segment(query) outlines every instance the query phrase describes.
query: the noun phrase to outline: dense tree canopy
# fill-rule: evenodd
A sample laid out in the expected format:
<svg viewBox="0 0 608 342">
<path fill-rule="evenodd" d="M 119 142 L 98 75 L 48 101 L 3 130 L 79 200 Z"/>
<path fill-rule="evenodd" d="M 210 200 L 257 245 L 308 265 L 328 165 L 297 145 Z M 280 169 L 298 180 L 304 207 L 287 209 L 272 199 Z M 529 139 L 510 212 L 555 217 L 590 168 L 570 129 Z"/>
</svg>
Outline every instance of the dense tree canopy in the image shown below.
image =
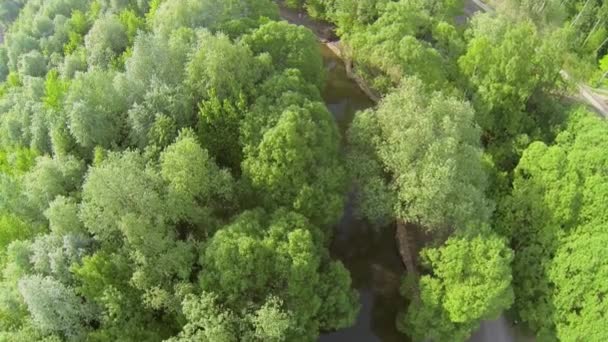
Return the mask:
<svg viewBox="0 0 608 342">
<path fill-rule="evenodd" d="M 359 113 L 349 133 L 352 146 L 350 160 L 355 177 L 361 188 L 362 212 L 371 219 L 376 220 L 397 218 L 420 225 L 426 229 L 434 231 L 464 229 L 468 226 L 487 222 L 491 208 L 484 195 L 486 178 L 481 162 L 480 131 L 473 121 L 474 112 L 469 104 L 437 92 L 427 96 L 420 81 L 416 79 L 410 79 L 403 83 L 399 90 L 387 96 L 376 110 Z"/>
<path fill-rule="evenodd" d="M 278 21 L 277 6 L 271 1 L 99 1 L 35 0 L 3 4 L 7 39 L 1 53 L 6 80 L 0 93 L 0 264 L 3 270 L 0 280 L 0 340 L 137 341 L 188 340 L 235 341 L 243 336 L 252 341 L 314 341 L 320 332 L 346 327 L 354 322 L 358 308 L 356 293 L 351 288 L 350 273 L 329 255 L 330 230 L 342 211 L 346 181 L 339 150 L 341 137 L 319 93 L 325 78 L 322 58 L 315 38 L 309 30 Z"/>
<path fill-rule="evenodd" d="M 590 245 L 586 250 L 577 251 L 583 259 L 595 242 L 586 241 L 588 235 L 595 231 L 602 232 L 601 227 L 606 218 L 601 205 L 606 192 L 605 180 L 600 170 L 604 168 L 605 160 L 603 149 L 607 124 L 587 115 L 586 111 L 582 110 L 573 114 L 567 130 L 560 134 L 554 147 L 537 142 L 529 146 L 516 170 L 512 196 L 506 198 L 503 205 L 504 229 L 509 230 L 518 251 L 514 260 L 514 281 L 516 297 L 515 303 L 521 317 L 544 335 L 552 336 L 557 325 L 559 337 L 568 340 L 568 336 L 579 336 L 575 331 L 580 327 L 569 327 L 569 320 L 574 319 L 570 314 L 575 309 L 569 306 L 568 301 L 578 297 L 571 293 L 565 294 L 564 290 L 581 275 L 573 267 L 588 267 L 590 262 L 584 262 L 585 266 L 570 266 L 576 256 L 570 245 Z M 589 308 L 591 316 L 584 318 L 591 324 L 600 324 L 602 318 L 592 316 L 594 308 Z M 593 281 L 597 275 L 586 274 L 585 281 Z M 587 293 L 596 293 L 601 290 L 580 288 Z M 575 299 L 576 305 L 587 305 L 579 299 Z M 603 265 L 598 264 L 594 269 L 599 272 Z M 596 241 L 601 241 L 602 233 L 598 233 Z M 578 314 L 586 314 L 585 309 Z M 592 283 L 588 286 L 601 286 Z"/>
<path fill-rule="evenodd" d="M 421 341 L 429 338 L 433 340 L 442 340 L 465 341 L 482 319 L 494 319 L 512 304 L 513 298 L 510 263 L 514 253 L 507 247 L 505 240 L 493 234 L 476 236 L 452 237 L 440 248 L 425 249 L 421 253 L 424 264 L 432 270 L 432 274 L 422 276 L 420 280 L 420 301 L 414 303 L 410 306 L 402 328 L 406 331 L 410 331 L 414 338 Z"/>
<path fill-rule="evenodd" d="M 470 37 L 466 54 L 459 59 L 459 65 L 462 71 L 469 79 L 475 90 L 475 99 L 478 110 L 478 118 L 480 125 L 494 136 L 508 135 L 512 136 L 520 132 L 524 132 L 534 125 L 534 121 L 525 110 L 531 96 L 541 89 L 550 87 L 557 79 L 560 65 L 559 60 L 560 48 L 559 40 L 543 38 L 531 22 L 511 22 L 509 18 L 484 16 L 475 17 L 469 33 Z"/>
<path fill-rule="evenodd" d="M 321 333 L 347 328 L 358 321 L 359 299 L 349 271 L 364 268 L 333 258 L 360 254 L 356 244 L 336 254 L 333 227 L 341 221 L 339 234 L 356 234 L 345 199 L 352 192 L 361 226 L 394 236 L 406 270 L 402 286 L 403 300 L 393 300 L 390 323 L 414 340 L 465 341 L 480 324 L 509 310 L 543 341 L 606 341 L 606 264 L 608 179 L 605 174 L 608 125 L 584 109 L 568 110 L 575 100 L 559 79 L 565 56 L 573 54 L 595 67 L 608 50 L 608 6 L 601 0 L 502 0 L 494 13 L 470 14 L 463 0 L 6 0 L 0 2 L 0 273 L 0 341 L 211 341 L 316 341 Z M 320 47 L 319 38 L 334 38 L 334 27 L 347 75 L 365 91 L 382 99 L 374 108 L 335 117 L 349 128 L 344 140 L 330 110 L 351 106 L 349 98 L 337 104 L 327 100 L 340 91 L 330 79 L 343 71 Z M 400 279 L 370 258 L 362 263 L 374 271 L 371 290 L 398 283 Z M 281 15 L 309 25 L 309 19 L 323 19 L 309 29 L 279 20 Z M 393 258 L 393 241 L 382 250 Z"/>
</svg>

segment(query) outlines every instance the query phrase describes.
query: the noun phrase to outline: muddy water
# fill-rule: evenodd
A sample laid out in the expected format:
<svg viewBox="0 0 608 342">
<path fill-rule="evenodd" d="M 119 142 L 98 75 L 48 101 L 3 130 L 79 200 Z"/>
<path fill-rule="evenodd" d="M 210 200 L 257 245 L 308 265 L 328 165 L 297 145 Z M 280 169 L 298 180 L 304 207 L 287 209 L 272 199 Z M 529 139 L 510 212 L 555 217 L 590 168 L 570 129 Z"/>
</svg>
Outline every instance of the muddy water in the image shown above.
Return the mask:
<svg viewBox="0 0 608 342">
<path fill-rule="evenodd" d="M 318 340 L 322 342 L 372 342 L 376 341 L 397 342 L 407 341 L 406 337 L 400 334 L 395 327 L 395 320 L 398 310 L 406 305 L 399 293 L 400 277 L 404 272 L 394 240 L 393 227 L 375 228 L 356 217 L 354 207 L 354 196 L 350 194 L 343 217 L 336 227 L 334 238 L 331 249 L 333 256 L 342 261 L 349 270 L 353 279 L 353 286 L 360 292 L 361 310 L 354 326 L 340 331 L 324 334 Z M 340 130 L 344 136 L 357 111 L 372 107 L 373 103 L 347 76 L 344 64 L 329 49 L 322 45 L 322 49 L 327 73 L 326 87 L 323 93 L 323 97 L 327 106 L 334 116 Z"/>
</svg>

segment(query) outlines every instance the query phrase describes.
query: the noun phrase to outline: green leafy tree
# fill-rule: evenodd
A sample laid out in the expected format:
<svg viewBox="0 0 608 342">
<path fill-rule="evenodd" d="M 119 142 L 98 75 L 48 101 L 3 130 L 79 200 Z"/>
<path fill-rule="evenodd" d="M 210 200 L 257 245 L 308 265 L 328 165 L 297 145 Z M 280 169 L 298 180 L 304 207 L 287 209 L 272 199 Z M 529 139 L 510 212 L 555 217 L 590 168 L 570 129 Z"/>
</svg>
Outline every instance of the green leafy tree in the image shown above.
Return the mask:
<svg viewBox="0 0 608 342">
<path fill-rule="evenodd" d="M 33 50 L 20 56 L 18 67 L 19 72 L 23 75 L 26 75 L 36 77 L 41 77 L 45 75 L 47 70 L 47 62 L 44 56 L 37 50 Z"/>
<path fill-rule="evenodd" d="M 251 182 L 255 191 L 262 195 L 265 203 L 270 209 L 280 206 L 289 207 L 311 219 L 314 223 L 324 226 L 332 225 L 338 219 L 343 206 L 345 183 L 345 173 L 339 154 L 339 134 L 330 114 L 322 103 L 306 101 L 301 105 L 291 105 L 278 112 L 275 124 L 259 132 L 260 136 L 256 143 L 245 147 L 245 158 L 242 165 L 244 174 Z"/>
<path fill-rule="evenodd" d="M 202 148 L 194 136 L 190 131 L 183 131 L 175 142 L 163 151 L 160 158 L 161 176 L 169 186 L 169 199 L 178 218 L 185 220 L 197 226 L 200 231 L 198 235 L 203 236 L 212 232 L 207 230 L 214 224 L 210 212 L 227 213 L 234 207 L 234 180 L 228 171 L 219 168 L 206 150 Z"/>
<path fill-rule="evenodd" d="M 606 300 L 601 294 L 605 292 L 607 286 L 605 281 L 608 270 L 608 265 L 601 256 L 608 240 L 608 236 L 605 224 L 596 226 L 592 223 L 588 226 L 579 227 L 560 243 L 550 270 L 549 276 L 555 287 L 553 301 L 555 308 L 554 320 L 559 340 L 566 341 L 572 341 L 584 339 L 601 341 L 607 338 L 605 330 L 600 328 L 607 323 L 604 314 L 608 308 L 608 304 Z"/>
<path fill-rule="evenodd" d="M 187 81 L 197 99 L 208 99 L 213 95 L 222 100 L 229 98 L 237 99 L 242 92 L 248 93 L 252 91 L 253 86 L 259 77 L 259 69 L 251 51 L 246 45 L 239 43 L 232 43 L 228 37 L 222 34 L 214 35 L 205 32 L 200 35 L 198 46 L 187 67 Z"/>
<path fill-rule="evenodd" d="M 131 281 L 136 288 L 145 292 L 142 299 L 148 307 L 159 310 L 163 309 L 176 314 L 178 303 L 172 298 L 175 283 L 189 279 L 194 261 L 193 244 L 190 240 L 180 239 L 171 219 L 177 215 L 170 211 L 172 207 L 164 200 L 164 185 L 160 176 L 155 168 L 145 166 L 145 159 L 137 152 L 125 152 L 124 154 L 112 153 L 99 165 L 90 170 L 83 188 L 80 216 L 86 228 L 101 242 L 109 248 L 124 246 L 132 251 L 130 257 L 135 266 Z"/>
<path fill-rule="evenodd" d="M 78 74 L 71 84 L 66 99 L 67 104 L 66 109 L 68 114 L 70 131 L 79 145 L 91 151 L 97 145 L 108 148 L 114 145 L 120 145 L 124 137 L 124 127 L 126 119 L 126 103 L 124 95 L 118 92 L 114 85 L 114 79 L 115 73 L 107 71 L 94 70 L 83 74 Z"/>
<path fill-rule="evenodd" d="M 548 146 L 541 142 L 534 142 L 524 152 L 522 158 L 514 173 L 512 194 L 501 202 L 499 214 L 502 229 L 511 236 L 512 244 L 517 252 L 513 264 L 514 288 L 516 297 L 515 306 L 520 318 L 528 324 L 542 338 L 555 339 L 555 326 L 559 323 L 561 329 L 569 329 L 566 317 L 573 312 L 567 301 L 579 303 L 584 299 L 563 291 L 569 285 L 565 283 L 559 284 L 553 281 L 553 276 L 562 281 L 569 276 L 574 282 L 578 272 L 566 273 L 569 244 L 589 244 L 589 248 L 593 247 L 592 242 L 585 242 L 586 231 L 582 228 L 588 225 L 599 227 L 608 219 L 602 207 L 603 199 L 608 190 L 605 177 L 600 171 L 607 162 L 603 148 L 606 144 L 606 124 L 584 109 L 572 113 L 567 129 L 559 134 L 554 145 Z M 575 331 L 564 332 L 566 337 L 577 336 Z M 585 252 L 581 251 L 580 258 L 585 258 Z M 575 240 L 580 233 L 581 241 Z"/>
<path fill-rule="evenodd" d="M 167 328 L 166 323 L 156 319 L 153 311 L 144 308 L 140 299 L 143 294 L 129 283 L 132 271 L 130 262 L 127 256 L 121 253 L 113 253 L 105 251 L 99 251 L 94 254 L 83 258 L 81 263 L 73 265 L 72 270 L 77 284 L 75 288 L 78 293 L 96 304 L 100 309 L 99 328 L 88 334 L 88 339 L 103 341 L 122 339 L 128 341 L 136 341 L 156 339 L 164 335 L 162 330 Z"/>
<path fill-rule="evenodd" d="M 87 52 L 87 61 L 90 66 L 98 66 L 104 68 L 108 67 L 114 59 L 124 52 L 128 45 L 129 39 L 125 28 L 119 19 L 115 16 L 110 15 L 99 19 L 95 22 L 85 37 L 85 45 Z"/>
<path fill-rule="evenodd" d="M 349 167 L 360 187 L 360 199 L 362 214 L 373 221 L 384 221 L 396 219 L 417 224 L 430 231 L 464 229 L 470 225 L 487 222 L 491 208 L 484 195 L 486 180 L 481 160 L 480 131 L 473 121 L 474 112 L 469 104 L 437 92 L 429 94 L 425 92 L 422 83 L 415 79 L 409 79 L 395 92 L 387 96 L 375 111 L 364 111 L 357 116 L 349 132 L 351 147 Z"/>
<path fill-rule="evenodd" d="M 167 34 L 176 29 L 183 27 L 191 28 L 204 27 L 213 31 L 217 30 L 230 21 L 249 20 L 256 21 L 262 18 L 278 19 L 278 9 L 275 3 L 269 0 L 230 0 L 219 2 L 211 0 L 181 0 L 177 1 L 166 1 L 162 3 L 154 13 L 152 20 L 152 25 L 156 31 L 163 34 Z"/>
<path fill-rule="evenodd" d="M 482 15 L 475 17 L 469 32 L 470 39 L 466 54 L 459 59 L 459 66 L 465 76 L 467 76 L 475 92 L 474 101 L 478 110 L 477 120 L 488 134 L 487 140 L 500 140 L 502 136 L 511 137 L 519 133 L 529 131 L 534 124 L 534 118 L 526 112 L 526 106 L 533 94 L 544 89 L 551 89 L 559 77 L 561 46 L 559 36 L 543 37 L 538 31 L 534 24 L 529 21 L 513 22 L 509 17 Z"/>
<path fill-rule="evenodd" d="M 42 212 L 48 208 L 50 203 L 58 196 L 65 196 L 70 195 L 79 190 L 84 172 L 84 166 L 82 162 L 75 158 L 70 156 L 66 157 L 59 157 L 51 158 L 46 156 L 38 157 L 35 167 L 25 175 L 23 182 L 26 195 L 32 204 Z"/>
<path fill-rule="evenodd" d="M 283 69 L 292 68 L 300 70 L 304 79 L 316 85 L 322 90 L 324 83 L 324 71 L 323 62 L 316 38 L 312 32 L 304 27 L 292 25 L 285 22 L 277 22 L 271 21 L 261 26 L 256 30 L 243 38 L 254 54 L 269 53 L 273 61 L 273 65 L 278 71 L 282 71 Z"/>
<path fill-rule="evenodd" d="M 439 89 L 446 86 L 447 76 L 441 55 L 428 43 L 416 38 L 432 27 L 432 22 L 426 1 L 411 1 L 389 2 L 379 18 L 364 29 L 355 30 L 347 36 L 347 41 L 352 47 L 354 60 L 363 65 L 364 69 L 378 70 L 383 73 L 379 76 L 373 75 L 373 71 L 368 72 L 374 86 L 382 92 L 386 92 L 398 85 L 405 76 L 416 76 L 434 89 Z"/>
<path fill-rule="evenodd" d="M 340 263 L 331 263 L 323 250 L 323 233 L 312 225 L 301 215 L 280 210 L 271 215 L 258 210 L 242 213 L 232 224 L 216 233 L 200 258 L 200 263 L 206 271 L 200 274 L 200 285 L 203 291 L 213 292 L 222 314 L 211 314 L 214 320 L 226 320 L 226 325 L 217 323 L 203 328 L 201 334 L 219 331 L 213 327 L 222 328 L 222 334 L 238 333 L 239 326 L 251 326 L 250 314 L 254 314 L 253 327 L 256 334 L 262 333 L 272 338 L 272 329 L 280 336 L 285 336 L 285 340 L 312 340 L 316 338 L 320 329 L 335 329 L 350 325 L 354 320 L 357 309 L 356 298 L 350 286 L 350 278 L 335 275 L 346 272 Z M 275 317 L 284 317 L 272 326 L 267 325 L 265 316 L 259 316 L 267 311 L 269 301 L 273 302 L 272 298 L 280 299 L 274 305 Z M 343 301 L 337 301 L 329 295 L 347 299 Z M 244 307 L 250 307 L 253 311 L 242 313 Z M 331 265 L 328 271 L 324 271 L 327 264 Z M 244 322 L 235 325 L 234 320 Z M 331 285 L 323 282 L 330 281 Z"/>
<path fill-rule="evenodd" d="M 425 249 L 421 253 L 424 265 L 431 270 L 431 274 L 421 276 L 420 281 L 420 299 L 411 303 L 406 317 L 398 323 L 403 332 L 410 333 L 415 340 L 422 341 L 427 339 L 442 340 L 465 341 L 478 326 L 480 321 L 487 319 L 495 319 L 506 309 L 510 307 L 513 301 L 513 291 L 511 285 L 511 271 L 510 264 L 514 253 L 506 246 L 506 241 L 494 234 L 473 236 L 451 237 L 442 247 Z"/>
</svg>

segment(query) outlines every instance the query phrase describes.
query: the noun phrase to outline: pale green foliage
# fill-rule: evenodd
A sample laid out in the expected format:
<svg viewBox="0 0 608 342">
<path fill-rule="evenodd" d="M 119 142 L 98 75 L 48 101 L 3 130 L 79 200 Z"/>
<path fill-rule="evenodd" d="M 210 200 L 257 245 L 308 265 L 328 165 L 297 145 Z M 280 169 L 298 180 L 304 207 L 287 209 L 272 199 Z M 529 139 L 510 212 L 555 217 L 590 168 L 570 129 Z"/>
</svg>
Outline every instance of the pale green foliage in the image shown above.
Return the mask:
<svg viewBox="0 0 608 342">
<path fill-rule="evenodd" d="M 491 207 L 485 197 L 486 177 L 481 162 L 480 131 L 473 121 L 474 111 L 468 103 L 438 93 L 426 94 L 419 80 L 409 79 L 395 92 L 387 96 L 375 111 L 366 111 L 357 116 L 349 132 L 351 147 L 349 167 L 361 189 L 361 205 L 363 214 L 373 220 L 396 218 L 418 224 L 428 230 L 442 230 L 465 229 L 471 225 L 481 224 L 488 220 Z"/>
<path fill-rule="evenodd" d="M 80 216 L 86 228 L 100 240 L 110 242 L 116 238 L 115 234 L 119 229 L 117 223 L 125 216 L 129 214 L 147 218 L 147 220 L 160 224 L 164 218 L 163 204 L 159 192 L 161 188 L 161 181 L 155 171 L 146 168 L 144 159 L 137 152 L 128 152 L 123 155 L 117 154 L 110 154 L 102 164 L 89 170 L 83 188 L 82 195 L 83 201 Z"/>
<path fill-rule="evenodd" d="M 154 80 L 147 87 L 147 91 L 131 108 L 128 112 L 128 117 L 127 121 L 130 127 L 130 140 L 135 146 L 144 147 L 151 145 L 155 145 L 160 148 L 164 148 L 177 137 L 178 131 L 183 127 L 189 127 L 193 126 L 195 121 L 194 106 L 192 99 L 188 95 L 184 86 L 167 84 Z"/>
<path fill-rule="evenodd" d="M 83 201 L 80 215 L 86 228 L 98 239 L 111 246 L 124 245 L 131 250 L 130 257 L 134 264 L 135 268 L 131 281 L 136 288 L 146 291 L 146 303 L 154 309 L 167 309 L 175 312 L 175 303 L 169 292 L 175 280 L 184 280 L 189 278 L 194 258 L 191 241 L 177 241 L 177 231 L 170 226 L 175 210 L 163 198 L 164 193 L 162 180 L 155 169 L 145 166 L 144 159 L 136 152 L 126 152 L 122 154 L 111 154 L 99 165 L 90 170 L 83 188 Z"/>
<path fill-rule="evenodd" d="M 185 66 L 191 49 L 191 44 L 195 38 L 194 32 L 186 30 L 180 30 L 171 35 L 168 39 L 159 35 L 140 33 L 135 40 L 130 58 L 125 62 L 125 75 L 129 83 L 131 96 L 143 96 L 142 92 L 155 80 L 170 85 L 177 85 L 182 82 L 185 76 Z"/>
<path fill-rule="evenodd" d="M 33 50 L 20 56 L 18 68 L 22 75 L 27 75 L 36 77 L 40 77 L 44 76 L 47 70 L 47 62 L 44 56 L 37 50 Z"/>
<path fill-rule="evenodd" d="M 50 277 L 32 276 L 28 276 L 19 281 L 19 291 L 23 298 L 26 304 L 37 329 L 49 333 L 58 333 L 68 338 L 79 338 L 84 332 L 86 321 L 94 319 L 94 308 L 89 305 L 91 304 L 83 303 L 73 290 Z"/>
<path fill-rule="evenodd" d="M 210 219 L 209 214 L 209 209 L 218 208 L 224 212 L 229 211 L 234 200 L 234 181 L 228 171 L 219 169 L 206 150 L 201 147 L 191 132 L 183 131 L 176 142 L 168 147 L 160 156 L 161 175 L 168 185 L 169 189 L 169 199 L 177 217 L 198 225 L 201 229 L 204 223 L 208 223 Z"/>
<path fill-rule="evenodd" d="M 50 203 L 59 195 L 67 196 L 72 194 L 79 189 L 84 170 L 82 162 L 71 156 L 65 157 L 58 157 L 52 158 L 45 156 L 38 158 L 35 167 L 29 172 L 25 176 L 23 181 L 26 195 L 32 204 L 42 212 L 47 209 Z"/>
<path fill-rule="evenodd" d="M 270 298 L 265 304 L 252 315 L 252 323 L 255 328 L 255 337 L 260 340 L 267 341 L 282 341 L 286 340 L 289 328 L 293 323 L 290 315 L 282 311 L 282 303 L 280 299 Z"/>
<path fill-rule="evenodd" d="M 342 35 L 347 35 L 360 27 L 358 26 L 372 24 L 383 12 L 387 4 L 392 1 L 386 0 L 335 0 L 330 12 L 330 18 L 338 25 L 338 32 Z"/>
<path fill-rule="evenodd" d="M 127 103 L 133 104 L 128 113 L 128 122 L 130 129 L 130 140 L 133 145 L 143 148 L 149 145 L 154 145 L 157 150 L 161 150 L 176 138 L 179 128 L 193 126 L 195 121 L 195 103 L 186 87 L 182 82 L 185 77 L 185 69 L 192 42 L 195 38 L 194 33 L 187 30 L 180 30 L 171 35 L 169 39 L 157 35 L 145 34 L 140 34 L 135 41 L 132 54 L 125 64 L 126 73 L 117 79 L 117 86 L 119 90 L 127 95 Z"/>
<path fill-rule="evenodd" d="M 9 65 L 9 70 L 16 70 L 20 56 L 31 51 L 38 49 L 38 42 L 30 35 L 23 32 L 19 32 L 9 35 L 6 39 L 6 43 L 8 51 Z"/>
<path fill-rule="evenodd" d="M 125 28 L 116 16 L 108 16 L 99 19 L 95 22 L 88 33 L 85 38 L 85 45 L 87 52 L 87 59 L 89 66 L 98 66 L 104 68 L 109 66 L 111 62 L 121 54 L 126 48 L 128 44 L 128 37 Z"/>
<path fill-rule="evenodd" d="M 278 11 L 275 3 L 269 0 L 227 0 L 219 2 L 212 0 L 179 0 L 175 1 L 164 1 L 157 10 L 154 15 L 152 22 L 155 30 L 163 34 L 167 34 L 176 29 L 183 27 L 191 28 L 204 27 L 214 31 L 219 29 L 223 26 L 230 22 L 248 20 L 256 21 L 262 17 L 266 17 L 272 19 L 278 19 Z"/>
<path fill-rule="evenodd" d="M 494 319 L 500 315 L 502 311 L 510 307 L 513 301 L 513 291 L 511 287 L 511 272 L 510 263 L 514 254 L 507 246 L 505 240 L 493 234 L 474 236 L 452 237 L 442 247 L 426 249 L 421 252 L 424 263 L 431 271 L 431 275 L 423 275 L 419 280 L 420 300 L 412 303 L 405 318 L 408 322 L 402 322 L 402 328 L 411 333 L 415 340 L 421 341 L 427 339 L 439 341 L 449 340 L 454 341 L 465 341 L 483 319 Z"/>
<path fill-rule="evenodd" d="M 17 0 L 9 0 L 3 1 L 0 5 L 0 21 L 3 27 L 7 26 L 11 22 L 18 16 L 20 10 L 23 5 L 23 1 Z"/>
<path fill-rule="evenodd" d="M 70 234 L 61 236 L 56 234 L 38 235 L 35 239 L 34 239 L 29 248 L 31 254 L 29 260 L 31 264 L 31 269 L 40 275 L 46 275 L 50 276 L 64 284 L 71 283 L 72 277 L 70 270 L 71 265 L 79 262 L 83 256 L 87 254 L 91 248 L 91 239 L 87 236 L 80 234 Z"/>
<path fill-rule="evenodd" d="M 54 234 L 61 235 L 84 232 L 84 227 L 78 216 L 79 207 L 73 198 L 61 196 L 56 196 L 54 200 L 50 204 L 48 209 L 43 213 L 48 220 L 50 229 Z"/>
<path fill-rule="evenodd" d="M 259 78 L 259 69 L 252 53 L 246 45 L 239 43 L 232 43 L 228 37 L 222 34 L 216 36 L 204 31 L 200 35 L 196 52 L 192 56 L 187 68 L 187 81 L 197 99 L 207 99 L 215 95 L 222 100 L 229 98 L 236 99 L 240 93 L 252 91 L 254 82 Z"/>
<path fill-rule="evenodd" d="M 530 18 L 532 20 L 540 27 L 548 26 L 550 29 L 553 26 L 559 25 L 565 18 L 564 7 L 563 5 L 571 2 L 563 2 L 560 0 L 548 0 L 544 1 L 532 0 L 510 0 L 499 3 L 498 9 L 500 12 L 517 19 L 524 17 Z M 575 0 L 570 3 L 576 2 Z"/>
<path fill-rule="evenodd" d="M 66 78 L 70 79 L 74 77 L 78 71 L 87 71 L 87 64 L 85 50 L 82 48 L 77 50 L 73 53 L 66 56 L 63 63 L 61 64 L 60 69 L 61 75 Z"/>
<path fill-rule="evenodd" d="M 125 110 L 126 105 L 124 95 L 118 92 L 113 83 L 115 74 L 111 72 L 95 70 L 82 74 L 78 74 L 71 84 L 66 100 L 67 104 L 66 109 L 68 113 L 70 131 L 80 146 L 91 150 L 97 145 L 108 148 L 121 142 L 123 131 L 126 119 Z"/>
</svg>

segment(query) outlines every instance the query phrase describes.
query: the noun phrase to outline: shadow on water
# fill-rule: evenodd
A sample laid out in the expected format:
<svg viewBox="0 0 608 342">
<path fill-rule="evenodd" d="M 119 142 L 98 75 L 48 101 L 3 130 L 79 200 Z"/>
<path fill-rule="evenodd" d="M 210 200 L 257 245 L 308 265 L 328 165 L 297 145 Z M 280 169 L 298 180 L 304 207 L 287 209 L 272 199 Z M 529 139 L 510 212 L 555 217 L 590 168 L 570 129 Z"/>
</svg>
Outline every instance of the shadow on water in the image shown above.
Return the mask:
<svg viewBox="0 0 608 342">
<path fill-rule="evenodd" d="M 407 341 L 407 337 L 396 331 L 395 320 L 398 311 L 405 306 L 405 302 L 399 295 L 400 277 L 404 272 L 395 243 L 393 226 L 375 229 L 364 221 L 357 218 L 354 211 L 354 195 L 352 192 L 348 197 L 343 217 L 336 227 L 331 249 L 333 257 L 341 260 L 351 273 L 354 287 L 359 291 L 361 307 L 356 323 L 353 327 L 334 332 L 324 334 L 319 338 L 319 342 L 372 342 L 376 341 L 397 342 Z M 326 87 L 323 93 L 323 97 L 328 108 L 332 113 L 344 138 L 357 111 L 372 107 L 373 103 L 347 75 L 345 67 L 341 60 L 326 47 L 321 45 L 327 73 Z"/>
<path fill-rule="evenodd" d="M 396 246 L 393 227 L 384 227 L 376 230 L 366 222 L 357 218 L 355 214 L 354 192 L 350 192 L 343 216 L 336 227 L 331 249 L 332 256 L 342 261 L 350 271 L 354 287 L 359 291 L 361 308 L 354 326 L 334 332 L 325 333 L 320 336 L 318 342 L 406 342 L 408 338 L 396 330 L 395 320 L 399 311 L 405 308 L 407 303 L 399 294 L 400 277 L 405 273 Z M 326 86 L 322 94 L 325 102 L 335 119 L 345 142 L 346 133 L 357 111 L 373 107 L 374 103 L 359 89 L 355 82 L 348 78 L 344 64 L 331 50 L 321 44 L 327 75 Z M 470 337 L 469 342 L 530 342 L 535 340 L 523 333 L 520 327 L 515 325 L 509 320 L 502 316 L 496 320 L 482 322 L 480 328 Z M 423 243 L 423 238 L 418 235 L 417 240 Z"/>
</svg>

